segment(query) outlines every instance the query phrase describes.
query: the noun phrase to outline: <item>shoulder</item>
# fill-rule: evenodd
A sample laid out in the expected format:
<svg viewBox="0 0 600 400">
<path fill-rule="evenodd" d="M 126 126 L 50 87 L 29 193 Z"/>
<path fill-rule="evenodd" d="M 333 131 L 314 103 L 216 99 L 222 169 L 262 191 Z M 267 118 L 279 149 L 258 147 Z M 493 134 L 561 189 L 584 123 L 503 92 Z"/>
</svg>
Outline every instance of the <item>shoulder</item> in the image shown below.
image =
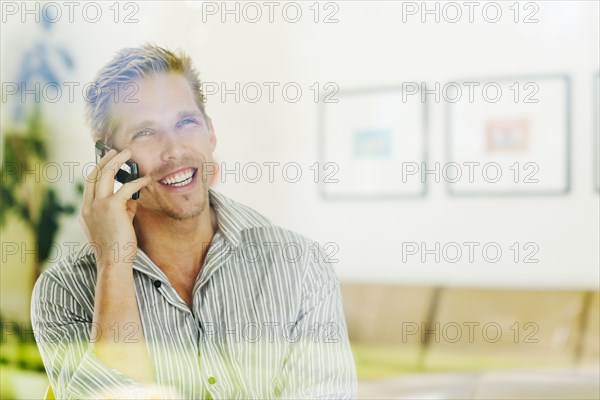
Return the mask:
<svg viewBox="0 0 600 400">
<path fill-rule="evenodd" d="M 219 219 L 224 219 L 223 223 L 237 230 L 242 230 L 254 227 L 261 227 L 272 226 L 273 224 L 271 220 L 253 208 L 247 205 L 233 199 L 213 189 L 209 189 L 209 196 L 211 205 L 217 209 Z"/>
<path fill-rule="evenodd" d="M 262 213 L 251 207 L 238 201 L 232 199 L 222 194 L 211 189 L 211 202 L 221 208 L 224 212 L 219 213 L 219 217 L 223 217 L 236 226 L 240 233 L 242 242 L 247 242 L 259 240 L 268 240 L 275 241 L 282 244 L 289 243 L 297 244 L 301 246 L 309 246 L 316 242 L 305 236 L 293 231 L 274 224 L 271 220 Z"/>
<path fill-rule="evenodd" d="M 93 251 L 93 247 L 88 243 L 86 243 L 78 249 L 72 252 L 47 268 L 41 274 L 34 286 L 32 302 L 41 301 L 45 299 L 68 295 L 81 304 L 93 302 L 96 277 L 96 270 L 95 257 Z"/>
<path fill-rule="evenodd" d="M 259 265 L 264 269 L 265 276 L 277 276 L 276 281 L 284 285 L 290 298 L 303 299 L 307 301 L 319 301 L 339 289 L 339 280 L 334 268 L 337 264 L 336 254 L 338 250 L 336 243 L 328 243 L 324 246 L 311 238 L 289 229 L 273 224 L 267 226 L 255 226 L 242 231 L 239 249 L 242 258 L 254 266 Z M 255 263 L 253 261 L 267 259 L 269 262 Z"/>
<path fill-rule="evenodd" d="M 240 237 L 241 251 L 245 253 L 259 252 L 266 256 L 271 262 L 272 268 L 288 270 L 296 279 L 305 284 L 312 282 L 325 283 L 323 282 L 336 283 L 337 279 L 334 269 L 336 263 L 335 254 L 338 249 L 337 244 L 333 242 L 322 244 L 305 235 L 284 227 L 275 224 L 255 210 L 237 202 L 233 202 L 256 221 L 262 222 L 246 226 L 241 232 Z"/>
<path fill-rule="evenodd" d="M 262 244 L 266 247 L 278 247 L 287 252 L 290 260 L 295 259 L 309 261 L 305 259 L 312 247 L 314 252 L 318 251 L 318 243 L 310 238 L 294 231 L 277 225 L 259 226 L 248 228 L 242 232 L 242 243 L 258 243 Z M 301 256 L 296 257 L 291 253 L 302 251 Z"/>
</svg>

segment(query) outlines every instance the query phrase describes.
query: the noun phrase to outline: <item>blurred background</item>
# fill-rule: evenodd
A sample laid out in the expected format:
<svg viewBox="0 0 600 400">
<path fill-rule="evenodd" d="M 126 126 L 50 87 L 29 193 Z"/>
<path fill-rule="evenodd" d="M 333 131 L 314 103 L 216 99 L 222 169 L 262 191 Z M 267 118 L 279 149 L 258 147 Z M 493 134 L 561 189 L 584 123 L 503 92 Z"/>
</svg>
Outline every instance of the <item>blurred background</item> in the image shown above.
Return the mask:
<svg viewBox="0 0 600 400">
<path fill-rule="evenodd" d="M 87 91 L 92 87 L 95 74 L 119 49 L 149 42 L 188 53 L 199 70 L 218 141 L 215 157 L 221 169 L 212 187 L 270 217 L 276 223 L 318 241 L 340 276 L 345 311 L 359 377 L 359 398 L 599 398 L 600 176 L 599 168 L 600 10 L 598 1 L 407 2 L 403 1 L 241 2 L 180 1 L 170 2 L 3 2 L 1 6 L 1 135 L 2 161 L 0 398 L 42 398 L 48 382 L 30 329 L 29 308 L 32 287 L 40 271 L 80 247 L 84 240 L 77 221 L 83 180 L 94 163 L 93 142 L 83 117 Z"/>
</svg>

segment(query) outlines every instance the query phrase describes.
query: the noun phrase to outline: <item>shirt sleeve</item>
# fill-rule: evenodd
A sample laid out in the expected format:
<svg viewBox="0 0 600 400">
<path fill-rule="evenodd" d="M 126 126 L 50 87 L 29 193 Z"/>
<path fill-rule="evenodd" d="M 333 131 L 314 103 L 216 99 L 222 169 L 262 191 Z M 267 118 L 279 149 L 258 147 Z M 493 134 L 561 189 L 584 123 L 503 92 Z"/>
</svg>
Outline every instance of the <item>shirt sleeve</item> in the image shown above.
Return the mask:
<svg viewBox="0 0 600 400">
<path fill-rule="evenodd" d="M 285 361 L 281 377 L 281 398 L 351 399 L 356 398 L 357 393 L 356 370 L 349 342 L 338 279 L 331 264 L 325 261 L 327 257 L 319 245 L 318 260 L 312 257 L 308 260 L 303 284 L 301 306 L 299 315 L 290 337 L 294 338 Z"/>
<path fill-rule="evenodd" d="M 67 399 L 129 398 L 144 398 L 146 393 L 138 383 L 129 378 L 119 371 L 104 364 L 89 348 L 92 323 L 89 317 L 66 288 L 46 271 L 40 277 L 36 283 L 32 295 L 31 316 L 34 335 L 52 388 L 56 398 Z"/>
</svg>

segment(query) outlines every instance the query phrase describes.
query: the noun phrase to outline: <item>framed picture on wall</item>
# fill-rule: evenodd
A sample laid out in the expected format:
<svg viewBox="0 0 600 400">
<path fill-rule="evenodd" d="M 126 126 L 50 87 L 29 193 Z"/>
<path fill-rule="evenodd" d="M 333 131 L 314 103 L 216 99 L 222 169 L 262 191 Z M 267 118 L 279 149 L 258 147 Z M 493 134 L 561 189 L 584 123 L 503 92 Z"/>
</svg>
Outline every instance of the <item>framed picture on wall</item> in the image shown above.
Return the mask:
<svg viewBox="0 0 600 400">
<path fill-rule="evenodd" d="M 568 193 L 570 186 L 570 78 L 562 76 L 535 76 L 453 82 L 450 88 L 455 88 L 454 93 L 447 91 L 446 128 L 447 141 L 446 160 L 442 173 L 449 193 L 453 195 L 556 195 Z"/>
<path fill-rule="evenodd" d="M 426 195 L 426 186 L 418 172 L 426 158 L 426 130 L 427 125 L 426 104 L 421 98 L 420 92 L 400 87 L 366 89 L 341 91 L 336 96 L 337 102 L 321 101 L 319 108 L 319 155 L 320 165 L 326 170 L 335 170 L 335 180 L 319 179 L 320 194 L 327 200 L 359 200 L 418 197 Z"/>
<path fill-rule="evenodd" d="M 593 143 L 594 147 L 594 181 L 596 192 L 600 193 L 600 71 L 595 75 L 593 84 L 594 102 L 593 100 L 594 108 L 594 139 Z"/>
</svg>

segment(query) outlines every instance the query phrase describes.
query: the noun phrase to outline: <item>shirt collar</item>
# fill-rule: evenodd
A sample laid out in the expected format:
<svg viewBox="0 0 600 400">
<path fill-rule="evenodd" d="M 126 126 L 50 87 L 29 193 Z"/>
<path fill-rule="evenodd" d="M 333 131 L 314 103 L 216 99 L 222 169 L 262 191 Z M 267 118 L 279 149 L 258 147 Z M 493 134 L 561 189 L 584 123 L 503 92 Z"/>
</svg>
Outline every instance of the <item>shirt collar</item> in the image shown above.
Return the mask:
<svg viewBox="0 0 600 400">
<path fill-rule="evenodd" d="M 268 219 L 252 209 L 225 196 L 209 188 L 209 203 L 216 213 L 218 222 L 218 228 L 226 241 L 234 247 L 239 245 L 242 241 L 242 235 L 245 230 L 262 226 L 272 226 L 272 222 Z"/>
<path fill-rule="evenodd" d="M 220 233 L 228 246 L 235 248 L 243 242 L 243 231 L 256 227 L 272 226 L 272 222 L 268 219 L 249 207 L 237 202 L 210 188 L 208 190 L 209 204 L 216 212 L 218 227 L 218 231 L 213 239 L 211 246 L 215 243 L 215 237 Z M 138 252 L 133 267 L 138 270 L 157 279 L 168 280 L 163 271 L 155 264 L 145 252 L 138 248 Z"/>
</svg>

